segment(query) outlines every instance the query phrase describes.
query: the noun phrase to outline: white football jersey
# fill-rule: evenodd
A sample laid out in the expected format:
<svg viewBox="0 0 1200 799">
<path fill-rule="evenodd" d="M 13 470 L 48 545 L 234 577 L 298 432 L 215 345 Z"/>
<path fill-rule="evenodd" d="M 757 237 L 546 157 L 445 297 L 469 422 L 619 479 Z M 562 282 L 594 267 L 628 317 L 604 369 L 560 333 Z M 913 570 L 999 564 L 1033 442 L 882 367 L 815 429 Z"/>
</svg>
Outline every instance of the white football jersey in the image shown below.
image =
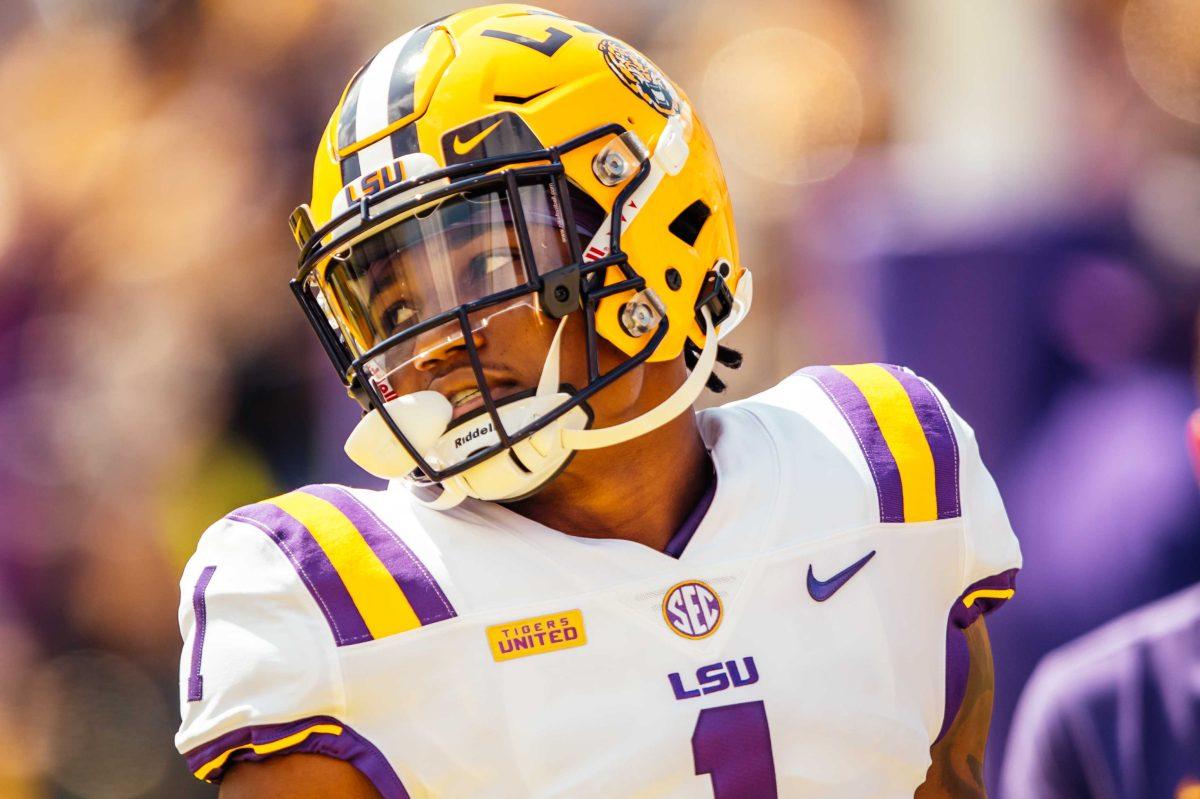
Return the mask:
<svg viewBox="0 0 1200 799">
<path fill-rule="evenodd" d="M 547 528 L 500 505 L 469 500 L 451 511 L 432 511 L 413 501 L 401 484 L 383 492 L 315 485 L 236 511 L 207 530 L 183 576 L 181 695 L 183 723 L 175 741 L 198 777 L 216 782 L 234 763 L 294 752 L 316 752 L 351 762 L 387 797 L 643 797 L 754 799 L 773 797 L 910 797 L 925 778 L 931 747 L 955 712 L 966 675 L 961 663 L 948 669 L 947 625 L 964 626 L 1010 596 L 1021 555 L 993 481 L 981 463 L 973 433 L 927 382 L 896 366 L 870 365 L 806 368 L 763 394 L 699 414 L 699 425 L 716 467 L 715 494 L 677 541 L 687 543 L 677 558 L 627 540 L 577 538 Z"/>
</svg>

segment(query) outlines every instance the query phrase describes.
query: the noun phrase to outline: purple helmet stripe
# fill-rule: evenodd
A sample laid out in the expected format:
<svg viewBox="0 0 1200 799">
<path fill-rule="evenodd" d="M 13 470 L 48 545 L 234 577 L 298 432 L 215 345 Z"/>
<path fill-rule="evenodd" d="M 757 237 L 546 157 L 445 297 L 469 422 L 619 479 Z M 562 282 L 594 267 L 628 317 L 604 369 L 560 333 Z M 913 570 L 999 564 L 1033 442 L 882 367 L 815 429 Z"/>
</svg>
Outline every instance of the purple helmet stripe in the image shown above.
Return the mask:
<svg viewBox="0 0 1200 799">
<path fill-rule="evenodd" d="M 289 559 L 327 619 L 338 646 L 371 640 L 372 636 L 339 575 L 320 546 L 303 524 L 275 505 L 264 502 L 244 507 L 229 514 L 226 518 L 255 526 L 269 536 Z"/>
<path fill-rule="evenodd" d="M 923 379 L 903 368 L 887 364 L 879 364 L 897 378 L 906 391 L 924 431 L 934 459 L 938 519 L 954 518 L 961 515 L 959 484 L 959 456 L 957 442 L 946 412 L 940 401 Z"/>
<path fill-rule="evenodd" d="M 409 795 L 395 771 L 380 750 L 367 739 L 335 717 L 314 716 L 287 723 L 258 725 L 239 728 L 191 750 L 184 755 L 192 773 L 201 772 L 207 765 L 225 755 L 225 760 L 217 767 L 204 774 L 203 780 L 219 783 L 233 764 L 240 762 L 259 762 L 273 756 L 300 753 L 320 754 L 348 762 L 365 775 L 384 799 L 408 799 Z M 340 732 L 314 731 L 292 744 L 277 748 L 271 745 L 319 726 L 340 728 Z"/>
<path fill-rule="evenodd" d="M 337 129 L 337 150 L 343 150 L 353 144 L 356 139 L 356 130 L 357 108 L 362 87 L 362 81 L 363 75 L 370 62 L 368 62 L 356 72 L 345 95 Z"/>
<path fill-rule="evenodd" d="M 831 366 L 813 366 L 802 369 L 800 373 L 816 381 L 835 404 L 853 432 L 864 454 L 877 490 L 881 522 L 900 523 L 905 521 L 902 486 L 898 467 L 871 409 L 860 389 L 846 376 Z"/>
<path fill-rule="evenodd" d="M 393 160 L 410 154 L 420 152 L 417 134 L 416 123 L 412 122 L 402 127 L 390 134 L 389 139 Z"/>
<path fill-rule="evenodd" d="M 354 153 L 341 160 L 341 168 L 343 185 L 348 184 L 362 176 L 362 171 L 358 152 Z"/>
<path fill-rule="evenodd" d="M 426 59 L 417 57 L 423 50 L 435 28 L 430 25 L 416 29 L 405 42 L 397 58 L 389 83 L 387 98 L 388 124 L 392 124 L 413 113 L 415 86 L 417 76 L 426 63 Z"/>
<path fill-rule="evenodd" d="M 329 502 L 344 514 L 355 527 L 372 550 L 394 578 L 423 625 L 445 620 L 457 616 L 456 612 L 437 582 L 425 566 L 399 537 L 379 519 L 377 515 L 347 489 L 330 485 L 311 485 L 300 490 Z"/>
</svg>

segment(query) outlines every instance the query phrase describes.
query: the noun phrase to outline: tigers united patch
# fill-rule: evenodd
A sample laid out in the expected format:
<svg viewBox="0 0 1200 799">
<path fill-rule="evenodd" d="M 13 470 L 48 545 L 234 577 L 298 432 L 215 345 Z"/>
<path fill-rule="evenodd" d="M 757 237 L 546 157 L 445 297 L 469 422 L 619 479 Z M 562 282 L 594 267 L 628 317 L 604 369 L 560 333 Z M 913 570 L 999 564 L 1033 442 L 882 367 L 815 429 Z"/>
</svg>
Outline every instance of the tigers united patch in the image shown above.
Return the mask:
<svg viewBox="0 0 1200 799">
<path fill-rule="evenodd" d="M 498 662 L 576 647 L 583 646 L 588 643 L 581 610 L 575 609 L 541 616 L 512 621 L 488 627 L 486 632 L 493 659 Z"/>
</svg>

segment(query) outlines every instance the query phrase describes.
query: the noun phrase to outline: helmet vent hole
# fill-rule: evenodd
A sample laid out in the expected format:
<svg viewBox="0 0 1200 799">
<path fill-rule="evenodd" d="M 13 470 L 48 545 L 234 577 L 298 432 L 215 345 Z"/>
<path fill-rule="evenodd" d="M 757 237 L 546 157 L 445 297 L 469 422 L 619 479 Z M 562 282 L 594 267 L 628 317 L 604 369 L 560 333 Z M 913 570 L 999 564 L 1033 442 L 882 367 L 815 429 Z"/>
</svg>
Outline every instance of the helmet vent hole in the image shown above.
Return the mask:
<svg viewBox="0 0 1200 799">
<path fill-rule="evenodd" d="M 666 285 L 673 291 L 678 291 L 682 285 L 682 278 L 680 272 L 673 267 L 666 269 L 665 276 Z"/>
<path fill-rule="evenodd" d="M 711 209 L 701 200 L 696 200 L 681 212 L 668 226 L 671 233 L 689 246 L 694 245 L 705 223 L 711 214 Z"/>
<path fill-rule="evenodd" d="M 493 97 L 494 102 L 515 105 L 523 105 L 548 93 L 558 86 L 552 86 L 525 96 L 502 94 L 495 94 Z"/>
</svg>

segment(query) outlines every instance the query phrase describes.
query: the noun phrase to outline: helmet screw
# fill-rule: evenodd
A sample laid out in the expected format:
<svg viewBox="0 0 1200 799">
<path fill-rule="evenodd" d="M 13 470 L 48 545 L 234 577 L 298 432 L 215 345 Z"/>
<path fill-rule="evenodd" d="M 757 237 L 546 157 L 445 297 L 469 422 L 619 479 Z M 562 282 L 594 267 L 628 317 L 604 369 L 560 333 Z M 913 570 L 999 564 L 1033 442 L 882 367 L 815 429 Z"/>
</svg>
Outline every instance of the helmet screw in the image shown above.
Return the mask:
<svg viewBox="0 0 1200 799">
<path fill-rule="evenodd" d="M 624 180 L 628 173 L 628 164 L 622 153 L 614 149 L 607 149 L 598 156 L 594 164 L 594 170 L 598 178 L 604 185 L 613 186 Z"/>
<path fill-rule="evenodd" d="M 627 179 L 636 167 L 649 158 L 649 152 L 633 130 L 629 130 L 609 142 L 593 159 L 592 168 L 595 175 L 602 184 L 610 187 L 615 186 Z"/>
<path fill-rule="evenodd" d="M 678 291 L 682 285 L 682 278 L 680 272 L 673 267 L 666 269 L 665 278 L 668 288 L 674 291 Z"/>
<path fill-rule="evenodd" d="M 554 288 L 554 296 L 557 301 L 565 303 L 570 298 L 570 293 L 567 287 L 562 285 L 560 285 Z"/>
<path fill-rule="evenodd" d="M 650 308 L 644 303 L 629 303 L 625 307 L 622 321 L 627 331 L 635 337 L 643 335 L 650 330 L 653 319 L 653 314 Z"/>
<path fill-rule="evenodd" d="M 661 303 L 651 290 L 647 289 L 637 294 L 621 307 L 619 314 L 619 322 L 626 334 L 635 338 L 640 337 L 654 329 L 660 324 L 665 314 Z"/>
</svg>

